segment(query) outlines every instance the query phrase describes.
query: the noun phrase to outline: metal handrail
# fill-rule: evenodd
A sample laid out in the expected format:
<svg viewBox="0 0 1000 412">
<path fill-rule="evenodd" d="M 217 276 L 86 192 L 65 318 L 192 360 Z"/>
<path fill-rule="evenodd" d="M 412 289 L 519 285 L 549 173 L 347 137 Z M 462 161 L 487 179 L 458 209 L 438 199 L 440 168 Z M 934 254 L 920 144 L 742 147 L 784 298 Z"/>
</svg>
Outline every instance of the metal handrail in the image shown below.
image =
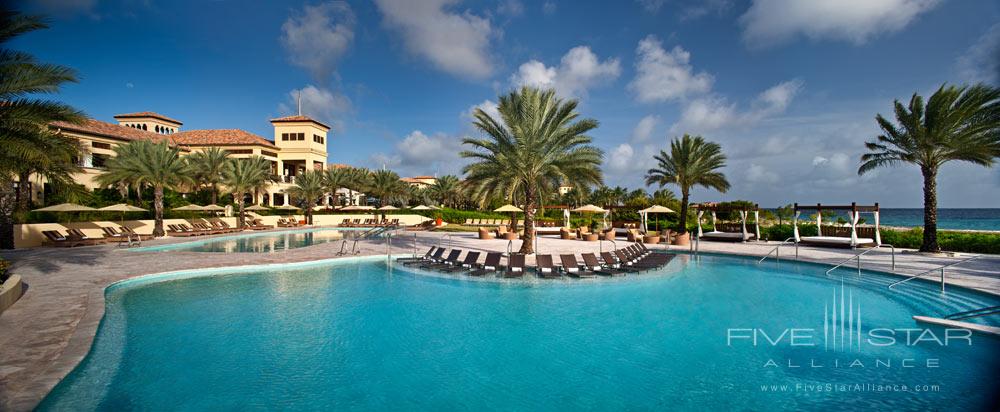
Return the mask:
<svg viewBox="0 0 1000 412">
<path fill-rule="evenodd" d="M 603 251 L 603 243 L 604 241 L 608 241 L 612 243 L 613 247 L 612 251 L 613 250 L 617 250 L 617 244 L 615 240 L 611 239 L 600 238 L 599 241 L 599 254 L 604 252 Z"/>
<path fill-rule="evenodd" d="M 956 266 L 983 256 L 981 255 L 975 255 L 956 262 L 949 263 L 935 268 L 933 268 L 893 283 L 888 286 L 889 290 L 895 286 L 923 276 L 931 272 L 940 271 L 941 276 L 940 280 L 941 286 L 941 292 L 945 291 L 945 268 Z"/>
<path fill-rule="evenodd" d="M 507 250 L 507 256 L 511 256 L 512 252 L 512 247 L 513 241 L 512 239 L 508 241 Z"/>
<path fill-rule="evenodd" d="M 1000 314 L 1000 306 L 993 306 L 991 307 L 987 307 L 971 310 L 959 312 L 944 316 L 943 319 L 954 320 L 961 320 L 991 315 Z"/>
<path fill-rule="evenodd" d="M 793 237 L 787 239 L 780 243 L 772 249 L 759 260 L 758 264 L 762 263 L 763 261 L 773 253 L 775 254 L 775 259 L 780 261 L 780 252 L 778 252 L 780 247 L 790 242 L 795 243 Z M 798 257 L 796 253 L 796 260 Z"/>
<path fill-rule="evenodd" d="M 856 254 L 850 258 L 847 259 L 839 263 L 827 271 L 825 275 L 828 275 L 835 270 L 840 267 L 848 263 L 853 260 L 857 259 L 857 269 L 859 277 L 861 276 L 861 257 L 869 253 L 879 249 L 883 246 L 886 246 L 891 248 L 892 261 L 891 265 L 893 272 L 895 269 L 895 249 L 893 245 L 887 244 L 881 244 L 868 249 Z"/>
</svg>

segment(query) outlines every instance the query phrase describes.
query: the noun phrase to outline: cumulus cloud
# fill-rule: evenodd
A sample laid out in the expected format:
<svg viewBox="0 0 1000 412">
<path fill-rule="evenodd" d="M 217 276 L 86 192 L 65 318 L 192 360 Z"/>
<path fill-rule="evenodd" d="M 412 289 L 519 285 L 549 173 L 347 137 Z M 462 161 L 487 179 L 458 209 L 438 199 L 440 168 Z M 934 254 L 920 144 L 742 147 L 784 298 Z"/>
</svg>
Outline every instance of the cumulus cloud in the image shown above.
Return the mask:
<svg viewBox="0 0 1000 412">
<path fill-rule="evenodd" d="M 524 12 L 524 5 L 518 0 L 504 0 L 500 2 L 497 8 L 497 12 L 502 15 L 506 15 L 514 17 L 521 16 Z"/>
<path fill-rule="evenodd" d="M 960 77 L 971 83 L 983 82 L 995 85 L 1000 85 L 1000 22 L 992 26 L 970 47 L 958 59 L 957 66 Z"/>
<path fill-rule="evenodd" d="M 787 42 L 799 36 L 804 36 L 812 40 L 829 39 L 846 41 L 856 44 L 863 44 L 871 38 L 883 33 L 891 33 L 901 30 L 923 13 L 938 5 L 940 0 L 815 0 L 811 1 L 791 0 L 754 0 L 749 9 L 738 19 L 743 28 L 743 40 L 749 46 L 757 48 L 773 46 Z"/>
<path fill-rule="evenodd" d="M 668 51 L 663 48 L 661 42 L 654 36 L 650 35 L 639 42 L 637 49 L 636 77 L 628 86 L 629 90 L 633 92 L 638 101 L 646 103 L 679 100 L 691 96 L 704 94 L 711 89 L 714 79 L 710 74 L 703 72 L 695 73 L 690 63 L 690 53 L 680 46 L 675 46 L 672 50 Z"/>
<path fill-rule="evenodd" d="M 801 89 L 803 84 L 802 80 L 794 79 L 774 86 L 760 93 L 754 100 L 748 110 L 743 111 L 723 97 L 711 96 L 695 99 L 686 103 L 679 120 L 671 128 L 672 133 L 703 133 L 730 127 L 744 127 L 752 125 L 770 116 L 783 113 L 791 102 Z"/>
<path fill-rule="evenodd" d="M 287 94 L 285 102 L 279 104 L 279 112 L 286 114 L 293 114 L 298 112 L 297 104 L 300 97 L 302 114 L 330 125 L 336 131 L 343 131 L 344 117 L 353 113 L 353 104 L 347 96 L 330 90 L 312 85 L 307 85 L 300 89 L 294 89 Z"/>
<path fill-rule="evenodd" d="M 281 42 L 288 52 L 292 63 L 308 70 L 317 81 L 324 83 L 335 70 L 337 64 L 353 43 L 356 18 L 351 8 L 346 2 L 335 1 L 312 6 L 306 5 L 302 12 L 288 18 L 282 26 Z"/>
<path fill-rule="evenodd" d="M 458 3 L 458 0 L 437 0 L 421 1 L 399 0 L 375 0 L 376 4 L 383 15 L 383 24 L 399 34 L 405 46 L 410 53 L 425 59 L 439 69 L 449 73 L 469 78 L 486 78 L 493 73 L 492 59 L 489 47 L 491 38 L 495 36 L 495 30 L 488 19 L 475 15 L 468 11 L 460 13 L 449 10 Z"/>
<path fill-rule="evenodd" d="M 615 79 L 619 76 L 621 71 L 618 59 L 610 58 L 603 61 L 587 46 L 577 46 L 568 51 L 561 59 L 559 65 L 554 67 L 548 67 L 542 62 L 535 60 L 528 61 L 520 66 L 516 73 L 511 76 L 511 83 L 518 87 L 523 85 L 544 88 L 554 88 L 559 95 L 566 97 L 580 97 L 585 96 L 588 90 L 595 86 Z"/>
<path fill-rule="evenodd" d="M 542 10 L 545 15 L 551 15 L 555 13 L 557 9 L 557 4 L 553 1 L 545 1 L 542 6 Z"/>
<path fill-rule="evenodd" d="M 752 183 L 774 184 L 778 182 L 779 178 L 778 174 L 769 170 L 763 166 L 758 164 L 751 164 L 747 170 L 745 176 L 746 181 Z"/>
<path fill-rule="evenodd" d="M 477 109 L 481 109 L 492 118 L 502 122 L 501 116 L 498 110 L 498 105 L 496 102 L 487 99 L 480 103 L 471 106 L 465 111 L 460 116 L 463 123 L 471 124 L 475 119 L 474 114 Z"/>
<path fill-rule="evenodd" d="M 637 0 L 637 3 L 646 11 L 652 13 L 656 13 L 663 7 L 666 2 L 665 0 Z"/>
<path fill-rule="evenodd" d="M 647 115 L 639 121 L 633 130 L 631 138 L 633 142 L 643 142 L 649 140 L 660 120 L 659 116 L 653 115 Z"/>
<path fill-rule="evenodd" d="M 457 174 L 464 163 L 459 154 L 461 147 L 460 138 L 442 133 L 428 135 L 416 129 L 394 146 L 395 151 L 391 154 L 383 153 L 375 153 L 371 159 L 373 166 L 392 168 L 405 175 L 409 174 L 422 175 L 438 173 Z"/>
</svg>

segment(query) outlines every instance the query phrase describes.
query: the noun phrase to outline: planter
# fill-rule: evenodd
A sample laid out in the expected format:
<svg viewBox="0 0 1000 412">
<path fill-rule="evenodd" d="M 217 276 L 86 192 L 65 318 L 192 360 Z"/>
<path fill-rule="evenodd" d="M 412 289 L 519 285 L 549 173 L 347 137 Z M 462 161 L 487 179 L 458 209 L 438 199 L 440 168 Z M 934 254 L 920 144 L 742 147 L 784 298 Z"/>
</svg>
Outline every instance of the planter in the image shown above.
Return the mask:
<svg viewBox="0 0 1000 412">
<path fill-rule="evenodd" d="M 591 233 L 583 235 L 583 240 L 590 242 L 594 242 L 598 241 L 600 237 L 598 234 L 594 233 Z"/>
<path fill-rule="evenodd" d="M 690 233 L 684 233 L 682 234 L 677 234 L 674 239 L 673 243 L 674 245 L 683 246 L 688 246 L 690 243 Z"/>
<path fill-rule="evenodd" d="M 503 239 L 506 240 L 514 240 L 518 239 L 518 234 L 514 232 L 507 232 L 503 234 Z"/>
<path fill-rule="evenodd" d="M 643 243 L 648 244 L 658 244 L 660 241 L 660 236 L 658 235 L 645 235 L 643 239 Z"/>
</svg>

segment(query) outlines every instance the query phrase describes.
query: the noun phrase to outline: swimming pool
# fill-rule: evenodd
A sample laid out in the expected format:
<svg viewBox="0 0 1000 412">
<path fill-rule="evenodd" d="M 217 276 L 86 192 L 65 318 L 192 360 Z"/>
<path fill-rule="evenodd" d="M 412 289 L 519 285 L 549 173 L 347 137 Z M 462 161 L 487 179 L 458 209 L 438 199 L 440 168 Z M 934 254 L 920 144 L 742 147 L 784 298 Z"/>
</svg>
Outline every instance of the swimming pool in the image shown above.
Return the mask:
<svg viewBox="0 0 1000 412">
<path fill-rule="evenodd" d="M 236 409 L 441 410 L 767 410 L 836 408 L 889 410 L 980 409 L 996 392 L 994 371 L 1000 370 L 1000 341 L 974 334 L 969 345 L 956 334 L 946 347 L 932 342 L 902 343 L 906 329 L 927 330 L 943 339 L 947 331 L 915 323 L 911 315 L 939 315 L 998 303 L 998 297 L 954 288 L 944 298 L 931 283 L 913 282 L 895 292 L 887 290 L 888 276 L 844 271 L 845 277 L 825 277 L 822 266 L 786 262 L 758 265 L 744 258 L 680 255 L 662 272 L 621 278 L 567 281 L 471 279 L 459 276 L 433 276 L 387 264 L 384 258 L 344 260 L 340 262 L 192 272 L 126 281 L 107 289 L 107 310 L 89 355 L 41 403 L 41 410 L 232 410 Z M 893 331 L 898 342 L 883 346 L 885 331 Z M 809 329 L 813 346 L 802 345 Z M 866 340 L 855 348 L 858 335 Z"/>
<path fill-rule="evenodd" d="M 183 251 L 229 253 L 267 253 L 338 241 L 369 230 L 365 228 L 313 228 L 275 232 L 263 232 L 211 238 L 186 242 L 129 249 L 131 251 L 147 252 L 152 251 Z"/>
</svg>

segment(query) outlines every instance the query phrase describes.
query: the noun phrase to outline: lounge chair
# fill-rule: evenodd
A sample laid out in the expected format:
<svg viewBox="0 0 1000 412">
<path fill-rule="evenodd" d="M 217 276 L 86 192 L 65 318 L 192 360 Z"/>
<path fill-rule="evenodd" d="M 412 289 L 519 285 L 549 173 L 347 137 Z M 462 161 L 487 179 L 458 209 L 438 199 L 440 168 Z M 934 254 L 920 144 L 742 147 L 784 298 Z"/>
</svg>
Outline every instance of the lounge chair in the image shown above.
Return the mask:
<svg viewBox="0 0 1000 412">
<path fill-rule="evenodd" d="M 600 255 L 605 267 L 627 272 L 632 273 L 636 273 L 642 271 L 638 268 L 628 266 L 623 262 L 616 257 L 615 253 L 611 252 L 602 252 Z"/>
<path fill-rule="evenodd" d="M 500 262 L 502 257 L 502 253 L 492 252 L 488 252 L 483 264 L 477 265 L 478 269 L 466 273 L 471 276 L 483 276 L 487 274 L 494 273 L 500 270 Z"/>
<path fill-rule="evenodd" d="M 400 263 L 410 261 L 420 261 L 425 259 L 429 259 L 437 248 L 437 246 L 431 246 L 423 256 L 411 257 L 405 257 L 397 258 L 396 261 Z"/>
<path fill-rule="evenodd" d="M 456 264 L 460 264 L 459 257 L 463 250 L 457 249 L 451 250 L 446 258 L 441 260 L 437 260 L 433 262 L 429 262 L 416 266 L 423 269 L 436 269 L 440 267 L 450 266 Z"/>
<path fill-rule="evenodd" d="M 61 247 L 71 247 L 83 245 L 87 243 L 80 240 L 72 239 L 69 238 L 57 231 L 51 230 L 46 231 L 41 232 L 49 241 L 48 245 L 52 246 Z"/>
<path fill-rule="evenodd" d="M 502 277 L 507 278 L 511 278 L 522 277 L 525 272 L 525 261 L 526 259 L 524 254 L 513 254 L 508 257 L 508 264 L 506 270 L 503 272 Z"/>
<path fill-rule="evenodd" d="M 434 253 L 428 257 L 419 260 L 413 261 L 407 261 L 401 262 L 405 265 L 414 265 L 425 264 L 429 262 L 436 262 L 441 258 L 444 253 L 446 249 L 444 248 L 439 248 L 434 251 Z"/>
<path fill-rule="evenodd" d="M 536 255 L 536 275 L 539 277 L 549 279 L 562 277 L 559 273 L 555 271 L 552 255 Z"/>
<path fill-rule="evenodd" d="M 571 277 L 582 278 L 588 278 L 596 276 L 592 271 L 586 270 L 581 270 L 580 266 L 574 254 L 561 254 L 560 258 L 564 272 Z"/>
<path fill-rule="evenodd" d="M 586 269 L 592 271 L 596 274 L 604 276 L 624 276 L 627 272 L 627 271 L 603 265 L 599 261 L 596 255 L 592 253 L 583 253 L 582 256 Z"/>
<path fill-rule="evenodd" d="M 450 268 L 442 269 L 446 272 L 451 273 L 459 271 L 472 269 L 477 264 L 479 257 L 481 253 L 479 252 L 470 251 L 466 255 L 460 264 L 454 265 Z"/>
<path fill-rule="evenodd" d="M 89 242 L 93 244 L 98 244 L 107 242 L 103 236 L 98 238 L 88 236 L 78 229 L 67 229 L 67 238 L 73 240 L 79 240 Z"/>
<path fill-rule="evenodd" d="M 471 226 L 473 223 L 471 218 L 466 218 L 468 219 L 465 219 L 464 225 Z"/>
<path fill-rule="evenodd" d="M 120 226 L 121 231 L 129 234 L 136 237 L 141 241 L 153 239 L 155 237 L 151 234 L 139 234 L 133 229 L 129 227 L 125 226 Z"/>
</svg>

